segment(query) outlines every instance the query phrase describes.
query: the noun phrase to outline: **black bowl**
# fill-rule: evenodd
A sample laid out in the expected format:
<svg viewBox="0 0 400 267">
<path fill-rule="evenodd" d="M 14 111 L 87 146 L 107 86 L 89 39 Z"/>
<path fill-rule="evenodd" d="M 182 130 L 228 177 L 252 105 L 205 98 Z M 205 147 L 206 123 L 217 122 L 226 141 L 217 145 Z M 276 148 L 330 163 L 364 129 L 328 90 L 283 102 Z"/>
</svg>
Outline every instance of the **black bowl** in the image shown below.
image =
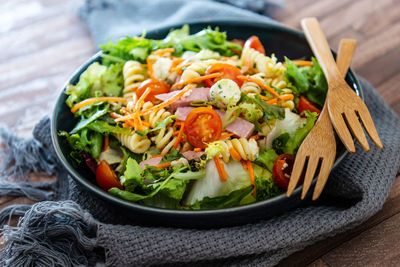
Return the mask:
<svg viewBox="0 0 400 267">
<path fill-rule="evenodd" d="M 64 87 L 57 101 L 52 117 L 52 138 L 55 149 L 60 160 L 76 182 L 92 193 L 108 202 L 111 207 L 117 208 L 125 214 L 144 224 L 169 226 L 205 228 L 237 225 L 251 222 L 264 218 L 268 218 L 282 213 L 301 204 L 300 195 L 302 187 L 298 187 L 289 199 L 284 193 L 270 199 L 243 206 L 214 210 L 189 211 L 165 209 L 146 206 L 124 200 L 111 195 L 101 189 L 97 185 L 93 174 L 87 167 L 74 168 L 71 164 L 68 154 L 69 149 L 56 133 L 61 130 L 70 131 L 77 122 L 70 110 L 65 104 L 66 96 L 64 92 Z M 292 59 L 301 58 L 309 58 L 313 55 L 302 33 L 277 24 L 255 21 L 243 20 L 239 21 L 229 20 L 209 20 L 200 22 L 189 23 L 191 32 L 197 32 L 208 26 L 217 27 L 222 31 L 226 31 L 229 39 L 246 39 L 252 35 L 258 35 L 268 54 L 274 53 L 281 62 L 285 56 Z M 72 84 L 77 83 L 80 75 L 91 63 L 100 60 L 100 51 L 78 69 L 68 82 Z M 164 38 L 171 28 L 179 28 L 184 24 L 180 24 L 161 28 L 147 33 L 147 38 L 160 39 Z M 346 81 L 355 92 L 362 97 L 361 87 L 351 68 L 346 77 Z M 338 140 L 336 160 L 334 166 L 335 169 L 347 153 L 342 144 Z M 314 178 L 313 185 L 316 183 Z M 309 192 L 313 191 L 312 187 Z"/>
</svg>

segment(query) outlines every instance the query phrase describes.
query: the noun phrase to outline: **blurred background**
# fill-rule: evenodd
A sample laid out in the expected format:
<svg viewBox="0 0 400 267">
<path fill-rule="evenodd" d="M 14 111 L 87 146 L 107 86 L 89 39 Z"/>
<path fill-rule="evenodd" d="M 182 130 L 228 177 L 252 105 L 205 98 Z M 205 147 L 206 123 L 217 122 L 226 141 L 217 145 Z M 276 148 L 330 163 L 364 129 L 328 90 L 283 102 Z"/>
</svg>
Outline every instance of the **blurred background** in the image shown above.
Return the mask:
<svg viewBox="0 0 400 267">
<path fill-rule="evenodd" d="M 71 74 L 97 50 L 84 23 L 79 17 L 78 10 L 84 1 L 73 0 L 0 0 L 0 123 L 12 126 L 22 135 L 29 134 L 34 123 L 43 115 L 50 112 L 56 97 Z M 299 20 L 307 16 L 316 16 L 320 21 L 332 48 L 336 50 L 341 38 L 354 38 L 358 40 L 358 45 L 352 66 L 356 72 L 370 81 L 393 108 L 400 114 L 400 90 L 398 86 L 400 82 L 400 2 L 396 0 L 318 0 L 282 0 L 274 2 L 277 6 L 269 11 L 274 18 L 293 28 L 300 29 Z"/>
</svg>

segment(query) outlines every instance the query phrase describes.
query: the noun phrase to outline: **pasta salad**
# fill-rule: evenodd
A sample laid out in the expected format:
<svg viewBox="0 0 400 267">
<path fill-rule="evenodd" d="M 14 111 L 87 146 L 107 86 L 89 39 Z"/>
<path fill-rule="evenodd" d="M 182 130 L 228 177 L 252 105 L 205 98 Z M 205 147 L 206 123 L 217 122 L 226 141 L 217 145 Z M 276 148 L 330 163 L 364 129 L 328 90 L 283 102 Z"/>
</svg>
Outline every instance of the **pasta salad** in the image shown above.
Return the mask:
<svg viewBox="0 0 400 267">
<path fill-rule="evenodd" d="M 162 208 L 194 210 L 233 207 L 267 199 L 282 193 L 287 188 L 297 149 L 314 125 L 325 99 L 327 83 L 317 60 L 285 60 L 281 62 L 264 47 L 257 36 L 252 36 L 246 40 L 227 40 L 227 34 L 211 27 L 191 35 L 187 24 L 180 29 L 173 30 L 162 40 L 147 39 L 144 35 L 140 37 L 126 37 L 114 43 L 110 42 L 101 46 L 102 52 L 100 61 L 92 64 L 81 74 L 78 83 L 68 85 L 65 92 L 68 96 L 66 102 L 76 119 L 76 126 L 69 132 L 62 131 L 58 133 L 70 148 L 69 155 L 76 166 L 85 165 L 93 171 L 98 186 L 113 195 L 126 200 Z"/>
</svg>

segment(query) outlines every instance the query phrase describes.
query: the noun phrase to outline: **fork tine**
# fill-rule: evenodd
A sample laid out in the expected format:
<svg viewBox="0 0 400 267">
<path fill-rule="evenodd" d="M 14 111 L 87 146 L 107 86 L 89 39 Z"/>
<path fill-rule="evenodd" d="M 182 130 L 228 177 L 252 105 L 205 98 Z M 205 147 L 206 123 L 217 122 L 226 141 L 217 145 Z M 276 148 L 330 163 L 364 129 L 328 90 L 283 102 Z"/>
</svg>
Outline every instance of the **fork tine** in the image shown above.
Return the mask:
<svg viewBox="0 0 400 267">
<path fill-rule="evenodd" d="M 297 155 L 296 155 L 292 173 L 291 174 L 287 192 L 287 197 L 290 197 L 297 185 L 303 170 L 304 165 L 306 158 L 306 156 L 302 155 L 301 154 L 299 150 Z"/>
<path fill-rule="evenodd" d="M 326 158 L 325 157 L 322 161 L 320 170 L 314 190 L 312 200 L 314 200 L 318 199 L 318 198 L 322 192 L 327 181 L 335 159 L 334 155 L 330 157 Z"/>
<path fill-rule="evenodd" d="M 353 139 L 342 116 L 342 114 L 335 113 L 334 111 L 332 112 L 330 107 L 328 104 L 330 118 L 331 118 L 332 125 L 333 125 L 338 135 L 348 151 L 352 153 L 355 153 L 355 146 L 353 140 Z"/>
<path fill-rule="evenodd" d="M 353 110 L 350 111 L 345 113 L 344 115 L 348 123 L 348 127 L 349 127 L 352 133 L 356 138 L 362 147 L 365 151 L 369 151 L 370 147 L 367 140 L 359 120 L 356 114 Z"/>
<path fill-rule="evenodd" d="M 383 146 L 380 139 L 370 114 L 368 110 L 365 106 L 366 105 L 362 105 L 359 107 L 358 114 L 363 124 L 365 129 L 372 140 L 377 146 L 378 147 L 382 150 Z"/>
<path fill-rule="evenodd" d="M 306 174 L 305 177 L 303 185 L 302 196 L 301 194 L 301 199 L 304 199 L 310 187 L 312 181 L 315 175 L 315 172 L 318 165 L 319 161 L 320 158 L 314 155 L 311 155 L 308 161 Z"/>
</svg>

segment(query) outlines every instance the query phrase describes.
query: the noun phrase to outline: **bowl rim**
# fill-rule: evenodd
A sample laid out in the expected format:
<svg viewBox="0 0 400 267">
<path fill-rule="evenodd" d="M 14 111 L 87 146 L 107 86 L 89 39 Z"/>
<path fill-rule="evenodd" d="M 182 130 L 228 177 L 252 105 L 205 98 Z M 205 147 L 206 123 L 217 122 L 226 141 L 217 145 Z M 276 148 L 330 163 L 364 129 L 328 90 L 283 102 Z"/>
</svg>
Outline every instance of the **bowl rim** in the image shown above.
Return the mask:
<svg viewBox="0 0 400 267">
<path fill-rule="evenodd" d="M 268 199 L 241 206 L 237 206 L 228 208 L 204 210 L 184 210 L 161 208 L 143 205 L 125 200 L 112 195 L 101 189 L 77 172 L 75 168 L 68 162 L 62 151 L 57 138 L 56 130 L 56 116 L 58 103 L 63 95 L 66 88 L 70 81 L 84 70 L 92 63 L 98 60 L 102 52 L 100 50 L 79 67 L 70 77 L 61 90 L 53 110 L 51 118 L 51 137 L 53 146 L 63 166 L 76 181 L 100 198 L 119 205 L 125 208 L 134 208 L 149 213 L 157 213 L 160 215 L 170 215 L 172 214 L 180 216 L 198 216 L 217 215 L 222 213 L 227 214 L 231 214 L 252 209 L 256 209 L 265 206 L 280 202 L 287 197 L 284 192 L 278 195 Z M 271 21 L 271 22 L 254 19 L 237 19 L 230 18 L 226 19 L 209 19 L 188 21 L 181 23 L 176 23 L 157 28 L 152 29 L 147 32 L 151 33 L 157 31 L 164 31 L 173 28 L 181 27 L 186 24 L 191 25 L 212 23 L 213 24 L 228 24 L 233 26 L 237 25 L 244 26 L 255 26 L 263 28 L 267 30 L 277 30 L 282 31 L 300 38 L 305 39 L 304 34 L 297 30 L 288 27 L 278 22 Z M 364 100 L 363 90 L 359 81 L 353 70 L 349 68 L 348 73 L 353 78 L 358 90 L 356 93 Z M 337 167 L 349 152 L 346 149 L 335 161 L 332 169 Z M 302 188 L 302 184 L 293 191 L 292 197 L 298 196 Z M 317 177 L 314 177 L 312 183 L 315 183 Z M 332 50 L 335 56 L 337 54 Z"/>
</svg>

